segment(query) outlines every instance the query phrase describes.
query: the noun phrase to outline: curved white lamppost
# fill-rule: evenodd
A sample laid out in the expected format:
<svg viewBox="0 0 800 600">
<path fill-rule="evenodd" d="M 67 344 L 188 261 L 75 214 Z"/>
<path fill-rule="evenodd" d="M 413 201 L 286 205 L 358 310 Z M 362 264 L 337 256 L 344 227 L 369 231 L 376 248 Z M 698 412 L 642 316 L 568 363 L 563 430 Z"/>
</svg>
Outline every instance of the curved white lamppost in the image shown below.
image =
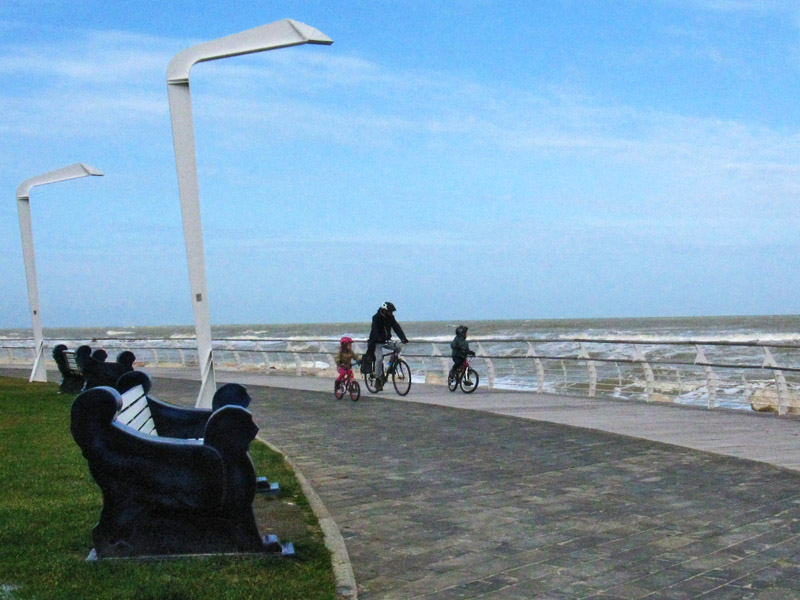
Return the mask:
<svg viewBox="0 0 800 600">
<path fill-rule="evenodd" d="M 199 199 L 199 193 L 189 79 L 189 72 L 195 63 L 308 43 L 330 45 L 333 41 L 315 28 L 289 19 L 280 21 L 207 42 L 186 49 L 174 56 L 167 69 L 167 84 L 183 224 L 201 375 L 201 386 L 196 403 L 197 407 L 210 408 L 216 388 L 212 350 L 212 345 Z"/>
<path fill-rule="evenodd" d="M 29 381 L 46 381 L 46 370 L 43 358 L 44 348 L 37 279 L 36 273 L 29 196 L 32 187 L 87 176 L 103 176 L 102 172 L 81 162 L 22 181 L 17 190 L 17 199 L 22 245 L 33 330 L 35 350 L 35 358 Z"/>
</svg>

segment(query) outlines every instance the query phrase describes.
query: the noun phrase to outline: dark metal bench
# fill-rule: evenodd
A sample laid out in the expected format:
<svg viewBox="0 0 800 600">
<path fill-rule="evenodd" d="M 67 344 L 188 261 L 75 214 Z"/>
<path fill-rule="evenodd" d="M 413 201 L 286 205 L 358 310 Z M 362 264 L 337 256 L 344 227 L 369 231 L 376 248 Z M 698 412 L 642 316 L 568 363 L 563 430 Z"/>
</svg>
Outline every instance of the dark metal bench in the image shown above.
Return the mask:
<svg viewBox="0 0 800 600">
<path fill-rule="evenodd" d="M 78 395 L 73 404 L 71 416 L 71 432 L 88 463 L 92 475 L 103 493 L 103 506 L 99 521 L 93 530 L 94 553 L 97 558 L 217 553 L 271 553 L 289 556 L 295 552 L 291 543 L 281 544 L 275 536 L 261 536 L 256 525 L 252 504 L 259 484 L 248 450 L 258 430 L 249 412 L 241 405 L 229 404 L 207 411 L 177 407 L 158 401 L 147 395 L 147 381 L 132 386 L 124 392 L 129 402 L 125 409 L 122 395 L 115 389 L 104 386 L 89 389 Z M 183 411 L 183 424 L 164 424 L 169 421 L 160 412 L 159 403 L 165 405 L 169 411 Z M 243 386 L 226 389 L 222 395 L 243 402 L 249 399 Z M 141 411 L 133 418 L 126 414 L 146 404 L 152 413 L 148 417 Z M 183 428 L 185 434 L 203 439 L 184 439 L 170 435 Z M 204 415 L 206 421 L 199 437 L 198 423 Z"/>
<path fill-rule="evenodd" d="M 108 386 L 115 387 L 119 379 L 123 374 L 133 371 L 133 365 L 135 361 L 135 355 L 129 351 L 121 351 L 114 362 L 106 362 L 107 354 L 102 348 L 94 351 L 87 345 L 80 346 L 76 351 L 70 351 L 65 344 L 59 344 L 53 350 L 53 357 L 63 378 L 58 389 L 63 393 L 77 394 L 84 389 L 100 386 Z"/>
<path fill-rule="evenodd" d="M 53 349 L 52 355 L 62 377 L 59 387 L 61 393 L 77 394 L 82 390 L 85 382 L 82 371 L 78 365 L 74 351 L 69 351 L 66 345 L 60 344 Z"/>
</svg>

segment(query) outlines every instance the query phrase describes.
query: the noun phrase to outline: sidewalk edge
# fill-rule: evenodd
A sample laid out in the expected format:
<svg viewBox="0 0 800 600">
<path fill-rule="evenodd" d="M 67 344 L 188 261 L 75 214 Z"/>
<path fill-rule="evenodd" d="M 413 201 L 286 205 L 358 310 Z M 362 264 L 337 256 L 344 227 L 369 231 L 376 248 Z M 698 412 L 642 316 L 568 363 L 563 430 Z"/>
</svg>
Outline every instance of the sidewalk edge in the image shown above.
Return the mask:
<svg viewBox="0 0 800 600">
<path fill-rule="evenodd" d="M 282 455 L 293 471 L 312 510 L 316 516 L 322 530 L 325 544 L 331 553 L 337 598 L 343 600 L 358 600 L 357 587 L 352 567 L 345 543 L 338 526 L 312 486 L 289 457 L 282 450 L 258 435 L 259 440 L 266 444 L 270 449 Z"/>
</svg>

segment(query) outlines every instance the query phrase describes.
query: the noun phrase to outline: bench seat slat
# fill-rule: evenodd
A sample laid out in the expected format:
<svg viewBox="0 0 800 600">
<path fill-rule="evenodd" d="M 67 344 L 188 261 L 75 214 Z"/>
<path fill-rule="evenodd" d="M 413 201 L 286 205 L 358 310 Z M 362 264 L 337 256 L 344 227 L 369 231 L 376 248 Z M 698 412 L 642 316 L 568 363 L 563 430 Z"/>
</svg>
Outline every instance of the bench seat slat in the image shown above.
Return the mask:
<svg viewBox="0 0 800 600">
<path fill-rule="evenodd" d="M 145 394 L 142 385 L 138 385 L 125 392 L 121 395 L 122 401 L 122 408 L 120 412 L 124 412 L 133 404 L 137 401 L 145 397 Z"/>
<path fill-rule="evenodd" d="M 141 397 L 134 402 L 121 410 L 117 415 L 117 420 L 126 424 L 130 424 L 137 416 L 143 412 L 149 413 L 149 408 L 147 405 L 147 401 L 145 397 Z"/>
<path fill-rule="evenodd" d="M 136 415 L 131 421 L 126 424 L 133 428 L 134 428 L 143 433 L 148 433 L 154 435 L 158 435 L 154 433 L 155 429 L 149 410 L 143 411 Z"/>
<path fill-rule="evenodd" d="M 148 420 L 138 429 L 141 433 L 155 436 L 159 436 L 155 428 L 155 425 L 152 418 L 148 418 Z"/>
<path fill-rule="evenodd" d="M 155 427 L 145 393 L 142 386 L 138 385 L 122 394 L 122 407 L 116 417 L 118 421 L 131 427 L 136 429 L 142 433 L 157 436 L 158 434 Z"/>
<path fill-rule="evenodd" d="M 69 369 L 75 374 L 81 374 L 81 370 L 77 363 L 75 352 L 70 351 L 66 351 L 62 354 Z"/>
</svg>

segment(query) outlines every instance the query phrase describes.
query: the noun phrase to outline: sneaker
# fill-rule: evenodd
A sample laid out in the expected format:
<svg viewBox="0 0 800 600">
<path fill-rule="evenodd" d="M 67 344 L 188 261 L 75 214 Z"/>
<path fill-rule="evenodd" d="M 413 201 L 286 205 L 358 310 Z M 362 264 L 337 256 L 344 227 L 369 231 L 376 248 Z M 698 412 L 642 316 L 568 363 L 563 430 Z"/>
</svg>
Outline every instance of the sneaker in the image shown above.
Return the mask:
<svg viewBox="0 0 800 600">
<path fill-rule="evenodd" d="M 377 392 L 382 391 L 384 382 L 382 377 L 380 378 L 376 378 L 375 383 L 375 391 Z"/>
</svg>

